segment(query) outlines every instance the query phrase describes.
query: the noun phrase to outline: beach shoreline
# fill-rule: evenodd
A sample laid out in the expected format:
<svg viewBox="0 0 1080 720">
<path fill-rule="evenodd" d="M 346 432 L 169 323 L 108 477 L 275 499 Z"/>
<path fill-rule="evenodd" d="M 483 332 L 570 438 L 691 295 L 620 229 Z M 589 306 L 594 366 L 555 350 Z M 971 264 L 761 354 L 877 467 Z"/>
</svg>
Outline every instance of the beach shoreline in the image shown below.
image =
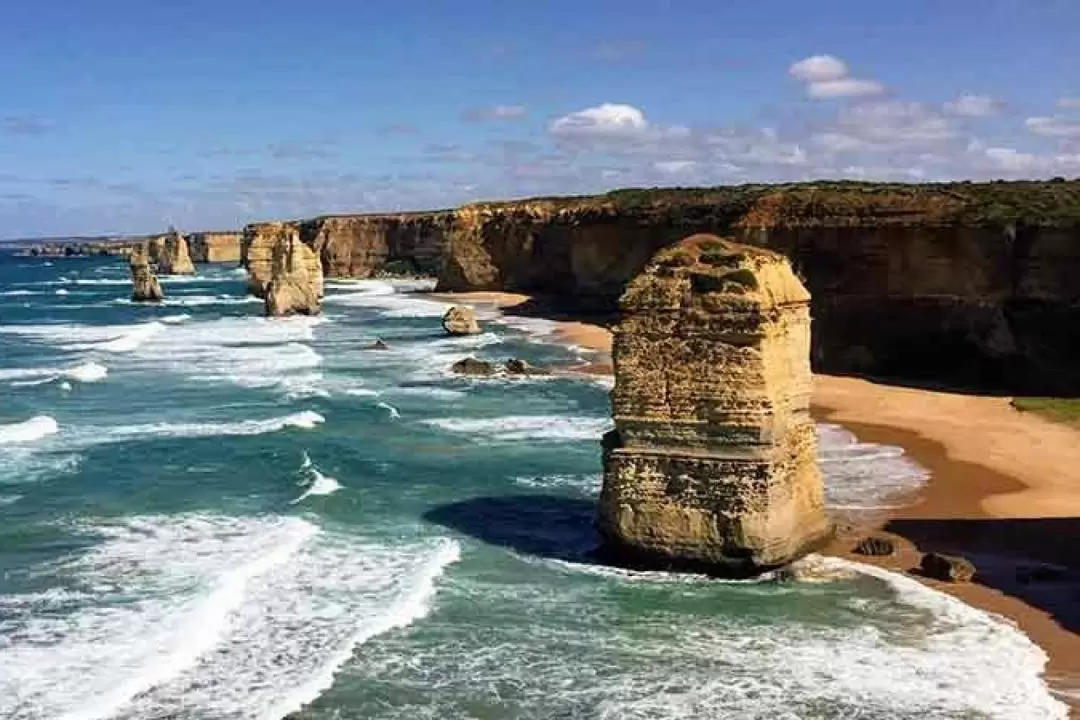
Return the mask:
<svg viewBox="0 0 1080 720">
<path fill-rule="evenodd" d="M 837 534 L 824 553 L 905 574 L 976 607 L 1011 621 L 1049 656 L 1044 677 L 1057 696 L 1071 707 L 1070 717 L 1080 718 L 1080 612 L 1070 600 L 1080 596 L 1075 568 L 1070 567 L 1067 580 L 1054 577 L 1033 582 L 1022 579 L 1034 567 L 1049 572 L 1072 565 L 1080 541 L 1080 431 L 1010 407 L 1009 398 L 970 395 L 887 385 L 856 378 L 815 375 L 812 411 L 816 419 L 840 425 L 864 442 L 900 447 L 931 476 L 909 504 L 877 513 L 868 519 L 843 517 L 838 521 Z M 601 324 L 549 316 L 556 324 L 555 340 L 591 352 L 592 359 L 567 371 L 610 375 L 612 332 Z M 923 553 L 934 551 L 964 555 L 974 562 L 980 574 L 973 583 L 950 584 L 927 579 L 915 572 Z M 544 317 L 543 306 L 525 294 L 496 292 L 437 294 L 438 300 L 485 306 L 505 313 Z M 900 548 L 894 556 L 876 559 L 851 552 L 858 540 L 871 534 L 891 535 Z"/>
</svg>

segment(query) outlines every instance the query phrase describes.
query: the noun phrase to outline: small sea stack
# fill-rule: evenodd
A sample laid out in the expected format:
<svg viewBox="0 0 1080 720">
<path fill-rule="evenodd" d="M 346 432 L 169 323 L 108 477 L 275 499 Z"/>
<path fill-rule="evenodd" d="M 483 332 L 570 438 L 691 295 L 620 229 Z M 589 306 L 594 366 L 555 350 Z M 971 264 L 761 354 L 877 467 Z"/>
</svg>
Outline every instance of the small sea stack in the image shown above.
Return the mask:
<svg viewBox="0 0 1080 720">
<path fill-rule="evenodd" d="M 615 428 L 603 438 L 604 478 L 597 523 L 609 558 L 632 566 L 683 569 L 727 576 L 750 576 L 788 563 L 822 544 L 831 534 L 824 508 L 823 478 L 818 467 L 815 428 L 808 411 L 811 391 L 809 294 L 784 257 L 772 252 L 727 241 L 711 235 L 694 235 L 657 254 L 621 297 L 622 320 L 614 332 L 613 358 L 616 382 L 612 395 Z"/>
<path fill-rule="evenodd" d="M 271 276 L 265 292 L 264 307 L 266 316 L 315 315 L 320 313 L 323 294 L 323 277 L 320 260 L 315 252 L 301 241 L 297 230 L 290 230 L 279 237 L 274 245 L 271 261 Z"/>
<path fill-rule="evenodd" d="M 159 274 L 166 275 L 188 275 L 196 273 L 189 251 L 187 241 L 183 235 L 173 227 L 169 231 L 164 237 L 157 260 L 157 269 Z"/>
<path fill-rule="evenodd" d="M 138 245 L 133 248 L 129 257 L 129 263 L 133 284 L 132 301 L 137 302 L 157 302 L 162 300 L 164 296 L 161 285 L 150 264 L 148 248 L 144 245 Z"/>
<path fill-rule="evenodd" d="M 479 335 L 482 331 L 473 309 L 465 306 L 453 306 L 443 315 L 442 325 L 447 334 L 453 336 Z"/>
</svg>

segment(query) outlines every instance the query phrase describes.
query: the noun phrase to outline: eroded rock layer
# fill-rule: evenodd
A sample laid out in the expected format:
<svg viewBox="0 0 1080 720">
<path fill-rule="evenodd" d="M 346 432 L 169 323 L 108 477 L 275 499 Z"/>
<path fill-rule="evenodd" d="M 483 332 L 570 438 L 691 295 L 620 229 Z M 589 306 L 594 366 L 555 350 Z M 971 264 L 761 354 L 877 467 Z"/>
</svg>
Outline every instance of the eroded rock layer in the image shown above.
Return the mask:
<svg viewBox="0 0 1080 720">
<path fill-rule="evenodd" d="M 132 301 L 137 302 L 154 302 L 162 300 L 164 296 L 160 282 L 152 270 L 149 257 L 148 248 L 144 245 L 133 246 L 129 259 L 129 265 L 133 283 Z"/>
<path fill-rule="evenodd" d="M 186 238 L 176 230 L 165 235 L 161 243 L 156 264 L 158 273 L 164 275 L 180 275 L 195 274 L 195 269 L 189 251 Z"/>
<path fill-rule="evenodd" d="M 320 313 L 323 293 L 323 276 L 320 263 L 313 250 L 302 242 L 296 229 L 288 229 L 279 236 L 272 251 L 271 262 L 271 275 L 265 291 L 264 307 L 266 316 L 313 315 Z"/>
<path fill-rule="evenodd" d="M 658 254 L 641 275 L 631 282 L 621 300 L 623 318 L 616 329 L 613 353 L 616 382 L 612 395 L 615 428 L 604 439 L 604 481 L 597 524 L 609 548 L 619 559 L 636 565 L 689 568 L 730 575 L 747 575 L 788 563 L 823 542 L 830 532 L 824 509 L 823 484 L 816 458 L 816 435 L 810 414 L 810 296 L 782 255 L 697 234 Z"/>
<path fill-rule="evenodd" d="M 189 235 L 189 248 L 192 260 L 197 263 L 209 263 L 224 262 L 239 263 L 241 256 L 241 244 L 242 232 L 218 232 L 208 231 L 206 232 L 194 232 Z"/>
</svg>

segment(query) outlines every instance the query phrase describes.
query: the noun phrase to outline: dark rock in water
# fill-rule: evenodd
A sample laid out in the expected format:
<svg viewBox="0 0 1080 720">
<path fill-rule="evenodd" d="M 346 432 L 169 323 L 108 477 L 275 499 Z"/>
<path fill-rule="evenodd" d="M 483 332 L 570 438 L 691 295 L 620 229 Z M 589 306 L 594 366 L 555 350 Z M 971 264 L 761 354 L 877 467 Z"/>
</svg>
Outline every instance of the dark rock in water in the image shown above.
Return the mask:
<svg viewBox="0 0 1080 720">
<path fill-rule="evenodd" d="M 463 306 L 453 306 L 446 312 L 442 320 L 443 327 L 448 334 L 454 336 L 474 335 L 482 332 L 476 318 L 475 313 L 471 308 Z"/>
<path fill-rule="evenodd" d="M 873 536 L 862 539 L 854 549 L 855 553 L 868 556 L 890 556 L 896 553 L 896 544 L 892 539 L 881 536 Z"/>
<path fill-rule="evenodd" d="M 504 368 L 507 373 L 513 375 L 544 375 L 549 374 L 549 370 L 535 367 L 523 360 L 516 358 L 510 358 L 504 364 Z"/>
<path fill-rule="evenodd" d="M 925 576 L 930 578 L 948 582 L 962 583 L 971 581 L 976 573 L 976 569 L 972 563 L 963 557 L 936 553 L 928 553 L 922 558 L 920 569 Z"/>
<path fill-rule="evenodd" d="M 388 350 L 389 348 L 387 343 L 381 339 L 377 339 L 366 349 L 373 350 Z"/>
<path fill-rule="evenodd" d="M 1038 564 L 1021 567 L 1016 569 L 1016 580 L 1022 584 L 1026 584 L 1050 582 L 1060 582 L 1068 579 L 1069 572 L 1067 567 L 1045 563 Z"/>
<path fill-rule="evenodd" d="M 457 374 L 480 376 L 490 376 L 495 374 L 495 368 L 494 364 L 490 362 L 469 357 L 456 362 L 450 367 L 451 371 Z"/>
</svg>

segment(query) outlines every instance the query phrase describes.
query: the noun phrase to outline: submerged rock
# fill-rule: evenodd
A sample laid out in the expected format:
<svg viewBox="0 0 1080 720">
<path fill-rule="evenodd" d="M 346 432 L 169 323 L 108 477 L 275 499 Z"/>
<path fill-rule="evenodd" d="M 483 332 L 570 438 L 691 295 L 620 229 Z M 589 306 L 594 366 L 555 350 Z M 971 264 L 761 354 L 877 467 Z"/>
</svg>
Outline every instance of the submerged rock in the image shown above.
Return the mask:
<svg viewBox="0 0 1080 720">
<path fill-rule="evenodd" d="M 128 260 L 133 283 L 132 301 L 137 302 L 154 302 L 161 301 L 164 296 L 161 285 L 150 265 L 148 249 L 143 244 L 133 248 Z"/>
<path fill-rule="evenodd" d="M 283 316 L 296 314 L 313 315 L 320 313 L 323 290 L 323 280 L 320 262 L 316 254 L 300 240 L 298 232 L 294 230 L 280 237 L 273 248 L 271 277 L 266 290 L 264 305 L 266 316 Z"/>
<path fill-rule="evenodd" d="M 924 555 L 920 564 L 920 569 L 925 576 L 930 578 L 948 582 L 963 583 L 971 581 L 976 573 L 976 569 L 972 563 L 963 557 L 937 553 L 929 553 Z"/>
<path fill-rule="evenodd" d="M 386 350 L 390 349 L 387 343 L 381 339 L 377 338 L 367 349 L 372 350 Z"/>
<path fill-rule="evenodd" d="M 455 336 L 474 335 L 482 332 L 472 308 L 461 306 L 453 306 L 446 312 L 442 320 L 443 329 L 450 335 Z"/>
<path fill-rule="evenodd" d="M 195 274 L 195 269 L 189 251 L 187 241 L 181 233 L 171 227 L 169 232 L 164 238 L 158 254 L 157 269 L 160 274 L 167 275 L 180 275 Z"/>
<path fill-rule="evenodd" d="M 496 370 L 495 365 L 489 361 L 481 360 L 470 357 L 458 361 L 452 364 L 450 369 L 452 373 L 459 374 L 481 376 L 490 376 L 495 374 Z"/>
<path fill-rule="evenodd" d="M 612 395 L 615 429 L 604 436 L 604 480 L 597 525 L 610 551 L 627 564 L 689 569 L 724 575 L 750 575 L 788 563 L 824 543 L 831 533 L 824 509 L 823 479 L 816 461 L 816 434 L 808 409 L 811 390 L 809 294 L 781 255 L 699 234 L 657 254 L 621 297 L 622 320 L 614 332 L 613 358 L 616 382 Z"/>
</svg>

